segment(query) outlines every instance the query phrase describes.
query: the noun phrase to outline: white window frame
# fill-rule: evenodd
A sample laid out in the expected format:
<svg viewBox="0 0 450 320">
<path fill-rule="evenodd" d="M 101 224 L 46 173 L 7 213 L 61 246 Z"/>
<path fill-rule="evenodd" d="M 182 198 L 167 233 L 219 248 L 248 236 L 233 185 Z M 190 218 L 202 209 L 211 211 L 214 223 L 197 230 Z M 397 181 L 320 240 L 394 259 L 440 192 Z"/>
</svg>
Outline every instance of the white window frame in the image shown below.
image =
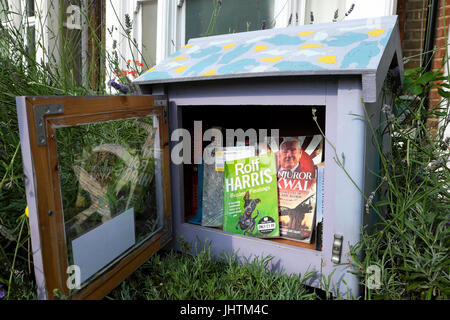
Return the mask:
<svg viewBox="0 0 450 320">
<path fill-rule="evenodd" d="M 34 6 L 35 11 L 33 16 L 28 16 L 28 11 L 27 4 L 28 0 L 20 0 L 23 15 L 22 18 L 22 22 L 24 27 L 23 32 L 25 44 L 30 49 L 31 45 L 29 42 L 29 28 L 34 26 L 35 34 L 35 38 L 34 40 L 35 46 L 33 49 L 35 52 L 35 57 L 36 61 L 40 61 L 42 57 L 42 49 L 38 45 L 38 31 L 39 33 L 38 27 L 36 23 L 36 9 L 37 1 L 34 1 Z"/>
<path fill-rule="evenodd" d="M 10 20 L 14 28 L 18 30 L 21 28 L 22 24 L 22 19 L 21 15 L 17 14 L 11 14 L 11 13 L 7 15 L 8 22 Z M 12 12 L 22 13 L 22 1 L 20 0 L 8 0 L 9 11 Z"/>
<path fill-rule="evenodd" d="M 21 30 L 26 45 L 28 45 L 28 27 L 35 27 L 36 61 L 42 65 L 49 65 L 57 70 L 61 60 L 61 53 L 62 37 L 59 33 L 60 27 L 60 1 L 50 0 L 34 0 L 34 9 L 35 15 L 29 17 L 26 8 L 27 0 L 8 0 L 10 11 L 21 14 L 10 14 L 8 19 L 12 21 L 13 27 Z M 83 84 L 87 85 L 87 80 L 88 61 L 87 57 L 88 43 L 88 26 L 85 17 L 86 15 L 81 13 L 86 11 L 88 0 L 81 0 L 80 19 L 81 25 L 77 28 L 82 30 L 82 40 L 81 47 Z M 67 18 L 67 13 L 63 13 L 63 20 Z M 63 25 L 67 26 L 68 21 L 62 21 Z"/>
<path fill-rule="evenodd" d="M 126 59 L 119 59 L 119 69 L 122 70 L 128 69 L 127 62 L 128 59 L 139 58 L 139 52 L 142 52 L 143 47 L 142 38 L 142 4 L 147 0 L 129 0 L 125 1 L 121 0 L 105 0 L 106 9 L 105 26 L 107 30 L 114 26 L 118 29 L 113 31 L 112 36 L 106 30 L 105 50 L 110 53 L 114 50 L 113 45 L 114 41 L 116 41 L 116 49 L 119 57 L 123 57 Z M 130 17 L 132 28 L 132 32 L 130 36 L 132 39 L 136 39 L 137 45 L 135 49 L 134 45 L 131 49 L 126 37 L 122 35 L 123 31 L 121 25 L 125 27 L 124 18 L 127 13 Z M 108 73 L 110 70 L 106 70 L 107 74 L 105 79 L 106 83 L 112 79 L 113 75 Z"/>
<path fill-rule="evenodd" d="M 37 36 L 39 31 L 36 22 L 36 1 L 34 1 L 35 9 L 35 14 L 31 16 L 28 16 L 27 5 L 28 0 L 8 0 L 8 4 L 10 13 L 7 18 L 11 22 L 12 26 L 15 30 L 20 30 L 21 33 L 26 46 L 30 47 L 31 43 L 28 43 L 29 37 L 28 33 L 30 27 L 34 27 L 35 31 L 35 37 L 34 41 L 37 45 Z M 41 57 L 42 53 L 38 45 L 34 49 L 36 53 L 36 59 Z"/>
<path fill-rule="evenodd" d="M 37 46 L 36 51 L 36 60 L 44 65 L 48 64 L 57 68 L 60 64 L 61 44 L 61 40 L 60 36 L 55 36 L 54 32 L 58 33 L 59 29 L 59 18 L 60 12 L 59 1 L 43 0 L 35 0 L 35 17 L 39 15 L 42 17 L 39 22 L 35 20 L 36 43 L 40 42 L 44 47 Z"/>
</svg>

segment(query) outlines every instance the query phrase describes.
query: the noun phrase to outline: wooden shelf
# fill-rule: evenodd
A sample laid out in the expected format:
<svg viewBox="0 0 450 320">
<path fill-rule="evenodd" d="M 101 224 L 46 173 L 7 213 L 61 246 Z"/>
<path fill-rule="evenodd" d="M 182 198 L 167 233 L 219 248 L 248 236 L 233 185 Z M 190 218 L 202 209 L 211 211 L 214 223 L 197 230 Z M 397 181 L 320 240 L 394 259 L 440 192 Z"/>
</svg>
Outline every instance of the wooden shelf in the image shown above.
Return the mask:
<svg viewBox="0 0 450 320">
<path fill-rule="evenodd" d="M 316 246 L 315 243 L 305 243 L 292 240 L 279 238 L 280 239 L 265 239 L 267 240 L 274 241 L 280 243 L 294 246 L 315 250 Z"/>
<path fill-rule="evenodd" d="M 316 250 L 316 244 L 314 243 L 305 243 L 297 241 L 287 239 L 279 238 L 259 238 L 261 239 L 269 241 L 273 241 L 278 243 L 290 245 L 298 247 L 300 247 L 312 250 Z M 185 222 L 193 225 L 197 225 L 192 223 L 191 223 L 187 220 L 194 218 L 194 215 L 190 215 L 190 216 L 186 218 Z M 211 228 L 219 230 L 223 230 L 222 227 L 208 227 L 206 228 Z"/>
</svg>

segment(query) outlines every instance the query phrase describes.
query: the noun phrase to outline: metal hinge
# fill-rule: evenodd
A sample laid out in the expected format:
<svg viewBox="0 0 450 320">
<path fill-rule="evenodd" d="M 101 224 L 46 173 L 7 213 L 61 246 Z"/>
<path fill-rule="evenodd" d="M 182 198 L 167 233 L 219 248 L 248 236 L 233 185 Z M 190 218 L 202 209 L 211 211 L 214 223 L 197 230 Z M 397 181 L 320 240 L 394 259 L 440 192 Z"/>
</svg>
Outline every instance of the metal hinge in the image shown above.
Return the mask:
<svg viewBox="0 0 450 320">
<path fill-rule="evenodd" d="M 155 106 L 159 106 L 166 107 L 167 105 L 167 100 L 154 100 L 154 104 Z"/>
<path fill-rule="evenodd" d="M 166 100 L 155 100 L 154 103 L 155 106 L 159 106 L 163 107 L 163 119 L 164 123 L 167 123 L 168 119 L 168 101 Z"/>
<path fill-rule="evenodd" d="M 47 137 L 44 116 L 49 115 L 56 114 L 60 114 L 64 113 L 64 104 L 49 104 L 47 105 L 36 105 L 33 107 L 35 127 L 36 134 L 37 140 L 37 145 L 42 146 L 47 145 Z"/>
<path fill-rule="evenodd" d="M 332 256 L 331 261 L 336 264 L 340 263 L 341 253 L 342 249 L 343 237 L 342 235 L 335 234 L 334 237 L 332 249 Z"/>
<path fill-rule="evenodd" d="M 165 124 L 167 124 L 168 120 L 168 107 L 166 106 L 164 106 L 163 111 L 163 119 Z"/>
</svg>

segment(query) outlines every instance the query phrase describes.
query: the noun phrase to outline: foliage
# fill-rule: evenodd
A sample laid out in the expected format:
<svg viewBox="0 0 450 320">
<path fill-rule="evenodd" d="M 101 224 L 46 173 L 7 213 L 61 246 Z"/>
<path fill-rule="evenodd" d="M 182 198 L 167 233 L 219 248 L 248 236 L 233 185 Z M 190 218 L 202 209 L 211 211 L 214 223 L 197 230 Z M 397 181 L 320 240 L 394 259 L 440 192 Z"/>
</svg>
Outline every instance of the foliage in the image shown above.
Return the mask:
<svg viewBox="0 0 450 320">
<path fill-rule="evenodd" d="M 28 219 L 24 211 L 26 207 L 24 174 L 23 174 L 18 123 L 16 109 L 16 96 L 54 96 L 63 95 L 68 96 L 112 93 L 99 76 L 100 85 L 96 85 L 97 89 L 93 90 L 90 84 L 77 77 L 80 73 L 77 55 L 72 54 L 80 40 L 79 35 L 69 32 L 59 32 L 62 30 L 47 30 L 51 39 L 61 41 L 61 51 L 56 50 L 61 59 L 57 62 L 53 55 L 44 44 L 43 36 L 38 34 L 34 48 L 27 37 L 27 22 L 25 18 L 18 26 L 12 19 L 22 13 L 8 11 L 3 5 L 4 1 L 0 1 L 0 150 L 0 295 L 5 299 L 32 299 L 37 297 L 32 265 Z M 138 61 L 119 56 L 115 49 L 112 53 L 100 50 L 103 54 L 98 59 L 104 62 L 107 75 L 117 76 L 113 81 L 123 86 L 129 86 L 130 81 L 127 75 L 138 76 L 143 65 Z M 91 43 L 101 49 L 104 45 L 95 35 L 97 30 L 88 22 L 88 32 L 91 36 Z M 35 25 L 43 26 L 45 21 L 51 17 L 49 12 L 45 17 L 37 12 Z M 87 79 L 95 78 L 98 70 L 94 68 L 88 70 Z M 61 153 L 70 155 L 71 143 L 67 142 Z M 120 70 L 119 65 L 127 63 L 128 70 Z M 37 59 L 37 51 L 41 52 L 41 58 Z M 111 128 L 110 133 L 114 134 L 116 128 Z M 133 40 L 129 42 L 130 46 L 134 44 Z M 129 131 L 129 135 L 134 133 Z"/>
<path fill-rule="evenodd" d="M 390 137 L 387 147 L 377 143 L 382 170 L 378 174 L 380 184 L 367 199 L 366 207 L 369 215 L 376 215 L 378 222 L 374 231 L 364 230 L 361 242 L 353 248 L 354 264 L 359 270 L 365 289 L 365 297 L 369 299 L 448 299 L 450 295 L 449 225 L 450 217 L 450 204 L 449 183 L 450 179 L 449 160 L 450 144 L 444 133 L 449 123 L 448 93 L 442 88 L 448 88 L 448 76 L 444 77 L 441 71 L 424 73 L 422 68 L 406 72 L 404 90 L 394 95 L 392 106 L 384 105 L 385 121 L 379 128 L 372 128 L 374 135 L 386 134 Z M 378 266 L 381 271 L 381 282 L 378 288 L 368 285 L 370 275 L 365 272 L 369 266 Z M 431 89 L 439 86 L 438 91 L 443 99 L 438 105 L 427 107 L 427 98 Z M 435 131 L 430 129 L 426 122 L 440 116 L 440 127 Z"/>
<path fill-rule="evenodd" d="M 309 273 L 302 276 L 298 274 L 288 275 L 282 272 L 270 272 L 270 263 L 273 257 L 255 257 L 252 261 L 241 262 L 236 253 L 224 253 L 218 258 L 211 253 L 211 243 L 204 242 L 194 256 L 185 251 L 182 253 L 174 251 L 168 251 L 162 254 L 156 254 L 151 258 L 123 283 L 109 294 L 105 299 L 116 299 L 127 300 L 131 299 L 168 300 L 180 299 L 209 300 L 252 300 L 256 299 L 269 300 L 293 300 L 314 299 L 319 296 L 305 285 L 315 274 Z"/>
</svg>

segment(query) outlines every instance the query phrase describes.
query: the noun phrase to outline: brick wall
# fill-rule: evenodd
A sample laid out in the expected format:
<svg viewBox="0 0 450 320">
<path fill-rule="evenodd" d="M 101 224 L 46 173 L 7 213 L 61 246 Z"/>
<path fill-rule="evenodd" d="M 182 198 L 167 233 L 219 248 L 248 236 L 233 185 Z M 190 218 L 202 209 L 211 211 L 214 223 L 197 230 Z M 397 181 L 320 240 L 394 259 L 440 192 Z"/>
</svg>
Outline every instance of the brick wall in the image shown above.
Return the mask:
<svg viewBox="0 0 450 320">
<path fill-rule="evenodd" d="M 427 0 L 398 0 L 397 13 L 399 16 L 399 24 L 402 50 L 405 61 L 404 69 L 412 69 L 422 66 L 424 46 L 427 22 L 428 6 L 432 2 Z M 434 54 L 432 60 L 432 71 L 443 71 L 443 57 L 446 51 L 445 47 L 450 23 L 450 0 L 439 0 L 438 5 L 438 10 L 435 33 Z M 436 88 L 430 91 L 429 100 L 430 109 L 437 106 L 441 103 L 441 98 L 438 93 Z M 427 119 L 427 126 L 431 131 L 436 131 L 438 126 L 438 118 L 431 118 Z"/>
<path fill-rule="evenodd" d="M 401 43 L 403 56 L 405 58 L 405 69 L 413 69 L 421 66 L 423 57 L 422 55 L 423 51 L 427 19 L 428 5 L 427 6 L 428 1 L 420 0 L 398 0 L 397 9 L 397 13 L 399 17 L 399 23 Z"/>
<path fill-rule="evenodd" d="M 435 37 L 435 50 L 432 62 L 432 71 L 444 71 L 443 60 L 444 55 L 446 52 L 446 37 L 448 37 L 450 18 L 450 1 L 448 0 L 445 1 L 445 8 L 444 5 L 444 0 L 439 0 L 439 11 L 436 24 Z M 430 96 L 430 108 L 440 103 L 440 99 L 441 100 L 436 88 L 431 91 Z M 444 14 L 445 16 L 445 25 L 444 22 Z"/>
</svg>

